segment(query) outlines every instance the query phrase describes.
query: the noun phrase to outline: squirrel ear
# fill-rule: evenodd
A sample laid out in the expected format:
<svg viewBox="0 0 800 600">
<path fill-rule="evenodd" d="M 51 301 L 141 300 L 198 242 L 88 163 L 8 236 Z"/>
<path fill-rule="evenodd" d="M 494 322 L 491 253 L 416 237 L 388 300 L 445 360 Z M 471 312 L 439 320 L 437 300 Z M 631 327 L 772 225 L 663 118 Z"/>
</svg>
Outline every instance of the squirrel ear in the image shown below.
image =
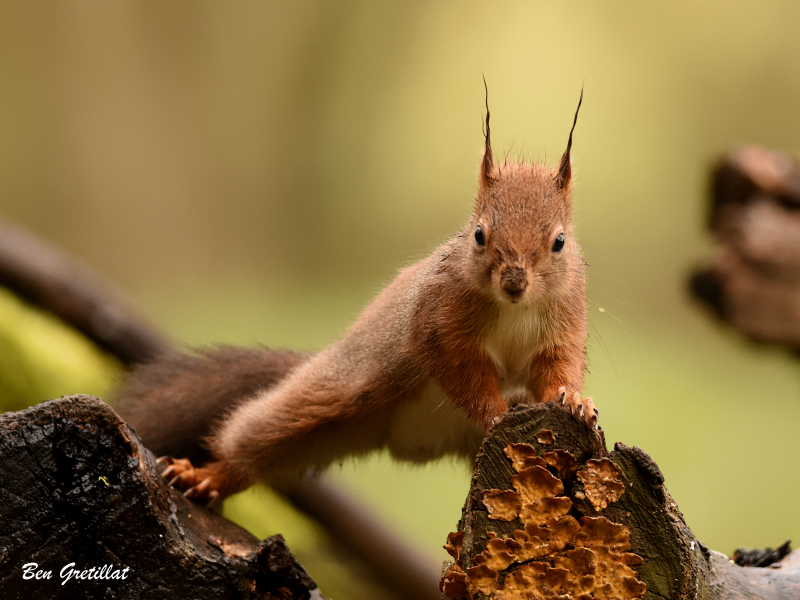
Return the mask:
<svg viewBox="0 0 800 600">
<path fill-rule="evenodd" d="M 484 134 L 485 136 L 485 146 L 480 169 L 480 184 L 481 188 L 488 188 L 495 181 L 493 155 L 491 147 L 489 122 L 490 116 L 488 104 L 488 87 L 484 76 L 486 111 Z"/>
<path fill-rule="evenodd" d="M 561 159 L 561 160 L 558 172 L 556 176 L 556 181 L 559 189 L 564 189 L 571 183 L 571 164 L 570 155 L 572 142 L 572 138 L 581 104 L 583 95 L 583 86 L 574 118 L 573 125 L 569 135 L 567 148 Z"/>
</svg>

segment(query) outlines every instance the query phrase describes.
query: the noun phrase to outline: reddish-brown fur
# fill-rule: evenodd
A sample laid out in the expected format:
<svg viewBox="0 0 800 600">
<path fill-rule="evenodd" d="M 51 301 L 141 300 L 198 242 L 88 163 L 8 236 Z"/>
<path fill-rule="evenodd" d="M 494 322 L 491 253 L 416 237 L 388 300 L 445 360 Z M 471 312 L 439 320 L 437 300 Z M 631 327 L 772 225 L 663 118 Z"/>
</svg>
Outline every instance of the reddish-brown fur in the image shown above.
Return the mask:
<svg viewBox="0 0 800 600">
<path fill-rule="evenodd" d="M 199 464 L 206 462 L 212 457 L 202 441 L 212 433 L 215 422 L 241 402 L 272 386 L 309 357 L 305 354 L 286 350 L 222 346 L 216 349 L 202 351 L 194 356 L 175 352 L 160 356 L 148 364 L 135 367 L 117 396 L 117 409 L 126 422 L 134 426 L 148 448 L 159 455 L 186 457 Z"/>
<path fill-rule="evenodd" d="M 559 400 L 590 422 L 597 422 L 591 399 L 580 399 L 585 363 L 586 316 L 584 266 L 572 227 L 570 142 L 557 171 L 544 166 L 493 161 L 487 116 L 486 143 L 473 215 L 463 230 L 425 259 L 403 270 L 363 313 L 342 339 L 310 358 L 291 354 L 281 379 L 273 368 L 281 354 L 263 352 L 263 362 L 273 375 L 264 379 L 264 386 L 235 401 L 229 413 L 218 410 L 205 421 L 217 423 L 206 442 L 214 460 L 199 470 L 187 462 L 174 462 L 167 471 L 191 496 L 212 499 L 240 490 L 256 481 L 280 483 L 310 468 L 318 469 L 347 456 L 387 447 L 396 457 L 421 463 L 447 454 L 473 456 L 483 435 L 511 404 Z M 131 404 L 147 407 L 147 366 L 134 379 L 135 393 Z M 199 366 L 178 371 L 177 380 L 195 377 L 201 383 L 210 376 Z M 213 386 L 220 390 L 235 387 L 234 376 L 216 372 Z M 173 387 L 177 398 L 188 409 L 190 385 Z M 145 423 L 141 409 L 135 415 Z"/>
</svg>

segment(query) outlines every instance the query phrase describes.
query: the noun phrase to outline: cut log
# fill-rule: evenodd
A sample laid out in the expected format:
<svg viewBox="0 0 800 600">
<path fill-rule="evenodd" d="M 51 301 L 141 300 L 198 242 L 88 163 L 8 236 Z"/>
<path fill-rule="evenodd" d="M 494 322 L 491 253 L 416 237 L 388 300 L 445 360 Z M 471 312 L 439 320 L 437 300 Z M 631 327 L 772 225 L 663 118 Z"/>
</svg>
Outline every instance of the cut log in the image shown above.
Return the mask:
<svg viewBox="0 0 800 600">
<path fill-rule="evenodd" d="M 185 598 L 302 600 L 323 598 L 312 580 L 291 554 L 279 535 L 262 542 L 218 514 L 189 502 L 164 482 L 153 455 L 142 446 L 137 436 L 103 401 L 89 396 L 72 396 L 0 416 L 0 571 L 0 597 L 15 600 L 93 598 L 137 599 L 144 598 Z"/>
<path fill-rule="evenodd" d="M 643 450 L 619 443 L 608 453 L 602 432 L 593 430 L 558 405 L 550 403 L 533 407 L 519 406 L 506 413 L 483 443 L 457 533 L 451 534 L 446 547 L 454 559 L 443 576 L 441 587 L 448 598 L 536 599 L 643 598 L 651 599 L 784 600 L 800 598 L 800 552 L 793 552 L 769 568 L 740 567 L 718 552 L 709 551 L 692 533 L 666 488 L 659 468 Z"/>
</svg>

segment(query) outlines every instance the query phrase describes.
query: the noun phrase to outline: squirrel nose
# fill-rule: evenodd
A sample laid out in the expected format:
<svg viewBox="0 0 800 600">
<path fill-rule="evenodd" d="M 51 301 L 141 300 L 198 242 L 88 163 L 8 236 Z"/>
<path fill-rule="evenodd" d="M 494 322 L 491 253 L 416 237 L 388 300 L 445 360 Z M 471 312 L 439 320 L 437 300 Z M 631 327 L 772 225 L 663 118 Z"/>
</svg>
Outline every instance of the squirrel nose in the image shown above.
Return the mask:
<svg viewBox="0 0 800 600">
<path fill-rule="evenodd" d="M 518 298 L 527 287 L 527 279 L 525 270 L 520 267 L 515 266 L 505 268 L 501 275 L 501 287 L 513 298 Z"/>
</svg>

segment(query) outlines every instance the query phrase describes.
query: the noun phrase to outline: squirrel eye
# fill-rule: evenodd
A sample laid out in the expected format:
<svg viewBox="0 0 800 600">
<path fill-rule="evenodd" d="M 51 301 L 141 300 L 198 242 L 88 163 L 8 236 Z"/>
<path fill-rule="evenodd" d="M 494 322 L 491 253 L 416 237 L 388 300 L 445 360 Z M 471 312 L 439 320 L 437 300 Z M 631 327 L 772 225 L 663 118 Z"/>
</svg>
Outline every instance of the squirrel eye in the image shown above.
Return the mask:
<svg viewBox="0 0 800 600">
<path fill-rule="evenodd" d="M 560 252 L 564 246 L 565 241 L 563 233 L 559 233 L 559 234 L 555 240 L 552 249 L 553 252 Z"/>
<path fill-rule="evenodd" d="M 481 226 L 478 226 L 475 231 L 475 239 L 477 244 L 482 247 L 485 246 L 486 240 L 485 242 L 485 237 Z"/>
</svg>

